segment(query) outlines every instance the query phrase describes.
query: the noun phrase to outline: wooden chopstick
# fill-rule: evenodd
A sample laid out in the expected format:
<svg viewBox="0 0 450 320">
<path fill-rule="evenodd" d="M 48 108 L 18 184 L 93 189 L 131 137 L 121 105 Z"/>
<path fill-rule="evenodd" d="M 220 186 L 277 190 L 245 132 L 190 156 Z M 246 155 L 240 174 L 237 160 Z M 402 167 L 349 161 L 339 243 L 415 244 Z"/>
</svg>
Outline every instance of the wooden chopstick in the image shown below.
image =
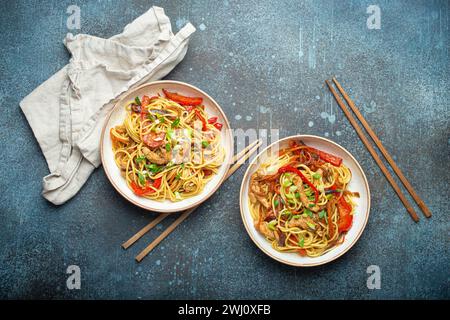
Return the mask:
<svg viewBox="0 0 450 320">
<path fill-rule="evenodd" d="M 393 188 L 404 205 L 406 209 L 414 221 L 417 222 L 419 221 L 419 217 L 410 203 L 402 192 L 400 188 L 386 167 L 383 163 L 373 147 L 368 140 L 364 134 L 361 128 L 349 110 L 345 105 L 332 86 L 330 82 L 326 80 L 326 84 L 336 100 L 338 104 L 352 125 L 360 138 L 374 159 L 389 182 Z"/>
<path fill-rule="evenodd" d="M 382 143 L 354 103 L 336 79 L 337 78 L 332 78 L 333 81 L 347 103 L 370 136 L 377 146 L 398 177 L 422 211 L 427 218 L 431 217 L 431 212 L 409 182 L 386 149 Z"/>
<path fill-rule="evenodd" d="M 162 221 L 170 215 L 168 214 L 160 214 L 154 219 L 129 239 L 121 245 L 123 249 L 127 249 L 143 236 Z M 250 144 L 245 148 L 235 155 L 233 157 L 230 163 L 234 163 L 238 160 L 243 156 L 244 156 L 246 152 L 256 145 L 258 145 L 262 142 L 260 140 L 256 140 Z"/>
<path fill-rule="evenodd" d="M 139 262 L 149 253 L 165 238 L 182 222 L 199 206 L 197 206 L 183 212 L 166 230 L 165 230 L 151 243 L 144 249 L 135 257 L 136 261 Z M 236 162 L 228 171 L 225 179 L 227 179 L 248 159 L 258 148 L 262 141 L 258 140 L 246 148 L 239 153 L 233 158 Z M 253 147 L 250 146 L 253 145 Z"/>
</svg>

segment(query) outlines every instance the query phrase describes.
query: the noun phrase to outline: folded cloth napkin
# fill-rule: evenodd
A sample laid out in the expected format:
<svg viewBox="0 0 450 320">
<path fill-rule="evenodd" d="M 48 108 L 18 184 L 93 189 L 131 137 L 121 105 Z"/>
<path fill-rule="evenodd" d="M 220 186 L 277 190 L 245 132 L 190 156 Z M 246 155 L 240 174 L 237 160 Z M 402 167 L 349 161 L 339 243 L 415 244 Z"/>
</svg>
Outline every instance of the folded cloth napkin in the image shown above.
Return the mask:
<svg viewBox="0 0 450 320">
<path fill-rule="evenodd" d="M 43 178 L 43 196 L 51 202 L 58 205 L 64 203 L 76 194 L 84 184 L 94 169 L 101 164 L 99 147 L 102 126 L 107 115 L 123 93 L 146 82 L 162 78 L 170 72 L 185 56 L 190 36 L 196 29 L 189 23 L 175 35 L 172 33 L 170 21 L 162 8 L 153 7 L 128 25 L 121 34 L 105 39 L 83 34 L 75 36 L 68 34 L 65 40 L 65 45 L 72 55 L 71 62 L 42 84 L 20 102 L 20 106 L 26 117 L 40 146 L 48 164 L 50 174 Z"/>
</svg>

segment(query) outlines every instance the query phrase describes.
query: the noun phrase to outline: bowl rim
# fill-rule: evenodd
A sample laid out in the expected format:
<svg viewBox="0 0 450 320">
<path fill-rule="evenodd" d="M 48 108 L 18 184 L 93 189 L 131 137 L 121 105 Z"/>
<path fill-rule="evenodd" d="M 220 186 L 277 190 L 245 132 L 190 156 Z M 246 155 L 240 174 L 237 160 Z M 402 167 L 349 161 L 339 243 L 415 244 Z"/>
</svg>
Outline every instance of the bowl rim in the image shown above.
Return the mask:
<svg viewBox="0 0 450 320">
<path fill-rule="evenodd" d="M 326 138 L 314 135 L 304 135 L 300 134 L 286 137 L 275 141 L 258 153 L 249 165 L 243 177 L 240 190 L 240 202 L 239 200 L 242 221 L 248 234 L 257 247 L 267 255 L 275 260 L 288 265 L 299 267 L 312 267 L 322 265 L 328 263 L 337 259 L 350 250 L 359 239 L 366 227 L 370 213 L 371 198 L 369 185 L 365 174 L 359 163 L 348 150 L 336 143 Z M 309 138 L 318 139 L 332 144 L 341 149 L 355 162 L 357 167 L 361 173 L 364 181 L 364 184 L 367 189 L 367 199 L 368 201 L 365 220 L 355 239 L 350 243 L 346 249 L 337 255 L 330 258 L 324 261 L 310 264 L 298 263 L 274 256 L 270 251 L 265 249 L 254 237 L 251 232 L 244 216 L 244 207 L 243 198 L 245 182 L 246 181 L 251 169 L 255 164 L 258 158 L 273 146 L 287 140 L 297 139 L 301 139 L 304 138 Z M 291 254 L 290 252 L 285 254 Z"/>
<path fill-rule="evenodd" d="M 162 213 L 173 213 L 173 214 L 190 209 L 199 205 L 205 201 L 215 193 L 225 180 L 230 167 L 232 158 L 231 153 L 233 153 L 234 147 L 234 141 L 231 132 L 231 128 L 227 117 L 225 113 L 218 103 L 207 93 L 197 87 L 184 82 L 172 80 L 158 80 L 145 83 L 133 89 L 122 93 L 123 96 L 117 101 L 109 112 L 104 122 L 101 134 L 100 147 L 101 159 L 103 170 L 110 182 L 119 194 L 130 202 L 139 207 L 148 211 Z M 152 85 L 158 85 L 160 84 L 171 84 L 180 85 L 191 89 L 197 91 L 209 99 L 223 117 L 225 125 L 223 126 L 229 136 L 230 144 L 230 152 L 226 155 L 226 159 L 222 165 L 225 165 L 225 172 L 218 182 L 205 196 L 189 205 L 182 208 L 174 210 L 172 209 L 159 209 L 157 210 L 144 205 L 127 196 L 116 184 L 105 165 L 104 144 L 104 139 L 106 128 L 114 111 L 125 99 L 128 95 L 145 87 Z"/>
</svg>

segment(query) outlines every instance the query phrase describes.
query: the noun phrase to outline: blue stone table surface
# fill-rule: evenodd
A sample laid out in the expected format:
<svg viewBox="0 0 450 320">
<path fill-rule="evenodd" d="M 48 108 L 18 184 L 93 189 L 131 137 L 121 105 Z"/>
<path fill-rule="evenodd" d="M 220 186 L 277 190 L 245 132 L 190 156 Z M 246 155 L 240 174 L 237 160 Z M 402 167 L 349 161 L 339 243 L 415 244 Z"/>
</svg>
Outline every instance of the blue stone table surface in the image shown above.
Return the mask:
<svg viewBox="0 0 450 320">
<path fill-rule="evenodd" d="M 202 299 L 240 298 L 273 299 L 341 299 L 450 298 L 449 213 L 448 207 L 450 170 L 449 89 L 449 1 L 444 1 L 217 1 L 55 1 L 2 1 L 0 17 L 0 142 L 0 298 Z M 189 21 L 197 27 L 185 58 L 166 78 L 188 82 L 210 93 L 222 106 L 233 128 L 279 129 L 279 137 L 297 134 L 312 134 L 327 137 L 347 148 L 361 164 L 369 180 L 372 198 L 370 219 L 358 243 L 343 256 L 327 265 L 311 268 L 296 268 L 281 264 L 262 253 L 248 236 L 241 220 L 238 203 L 243 167 L 139 265 L 133 258 L 176 217 L 171 217 L 125 252 L 120 245 L 156 215 L 132 206 L 113 189 L 102 168 L 97 169 L 74 199 L 61 206 L 53 206 L 40 195 L 42 178 L 49 173 L 45 160 L 19 105 L 20 100 L 67 63 L 70 57 L 62 42 L 67 32 L 84 33 L 105 37 L 120 33 L 126 25 L 153 5 L 164 7 L 175 32 Z M 324 79 L 338 77 L 405 174 L 431 209 L 433 217 L 414 223 L 391 187 L 324 85 Z M 81 289 L 69 290 L 66 285 L 69 265 L 78 265 L 81 270 Z M 380 266 L 382 288 L 372 290 L 367 287 L 367 268 L 372 265 Z M 78 5 L 81 16 L 81 30 L 68 30 L 67 23 L 69 5 Z M 381 19 L 379 29 L 370 28 L 368 6 L 378 4 Z"/>
</svg>

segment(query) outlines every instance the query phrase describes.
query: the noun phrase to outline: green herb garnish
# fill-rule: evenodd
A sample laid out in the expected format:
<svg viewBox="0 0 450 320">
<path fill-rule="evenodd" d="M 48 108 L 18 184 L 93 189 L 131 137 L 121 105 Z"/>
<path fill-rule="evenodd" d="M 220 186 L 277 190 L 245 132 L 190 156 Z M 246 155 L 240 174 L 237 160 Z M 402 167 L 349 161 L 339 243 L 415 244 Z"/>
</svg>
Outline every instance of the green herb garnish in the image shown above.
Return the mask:
<svg viewBox="0 0 450 320">
<path fill-rule="evenodd" d="M 171 126 L 173 128 L 179 125 L 180 121 L 180 118 L 176 118 L 173 122 Z"/>
<path fill-rule="evenodd" d="M 137 105 L 141 105 L 141 101 L 140 101 L 139 97 L 135 97 L 135 101 Z"/>
<path fill-rule="evenodd" d="M 304 245 L 304 238 L 303 237 L 299 239 L 301 240 L 298 241 L 298 245 L 301 247 L 305 246 Z"/>
<path fill-rule="evenodd" d="M 316 173 L 312 175 L 313 178 L 317 180 L 321 178 L 321 175 L 317 173 Z"/>
<path fill-rule="evenodd" d="M 207 141 L 202 141 L 202 144 L 203 148 L 207 148 L 209 146 L 209 142 Z"/>
<path fill-rule="evenodd" d="M 146 169 L 150 171 L 154 174 L 155 174 L 161 171 L 162 169 L 163 168 L 157 165 L 152 163 L 152 164 L 145 165 Z"/>
<path fill-rule="evenodd" d="M 147 158 L 143 155 L 136 157 L 136 162 L 139 163 L 140 163 L 146 159 Z"/>
<path fill-rule="evenodd" d="M 166 143 L 165 148 L 168 153 L 171 149 L 171 144 L 170 143 Z"/>
<path fill-rule="evenodd" d="M 269 229 L 273 230 L 274 231 L 275 231 L 275 227 L 277 223 L 277 220 L 273 220 L 269 222 L 268 225 Z"/>
<path fill-rule="evenodd" d="M 307 216 L 312 217 L 313 215 L 312 211 L 310 211 L 310 210 L 305 208 L 304 210 L 304 214 L 309 215 Z"/>
<path fill-rule="evenodd" d="M 137 174 L 138 172 L 138 176 L 139 182 L 142 186 L 143 185 L 145 184 L 145 175 L 138 171 Z"/>
<path fill-rule="evenodd" d="M 307 224 L 310 229 L 315 230 L 316 225 L 315 224 L 308 221 L 306 221 Z"/>
<path fill-rule="evenodd" d="M 325 218 L 327 215 L 327 214 L 325 210 L 321 210 L 323 211 L 320 211 L 318 215 L 320 219 L 321 218 Z"/>
<path fill-rule="evenodd" d="M 300 215 L 294 215 L 293 214 L 292 219 L 298 219 L 302 216 Z"/>
<path fill-rule="evenodd" d="M 278 207 L 279 203 L 279 201 L 277 200 L 274 201 L 274 206 L 277 207 Z"/>
</svg>

